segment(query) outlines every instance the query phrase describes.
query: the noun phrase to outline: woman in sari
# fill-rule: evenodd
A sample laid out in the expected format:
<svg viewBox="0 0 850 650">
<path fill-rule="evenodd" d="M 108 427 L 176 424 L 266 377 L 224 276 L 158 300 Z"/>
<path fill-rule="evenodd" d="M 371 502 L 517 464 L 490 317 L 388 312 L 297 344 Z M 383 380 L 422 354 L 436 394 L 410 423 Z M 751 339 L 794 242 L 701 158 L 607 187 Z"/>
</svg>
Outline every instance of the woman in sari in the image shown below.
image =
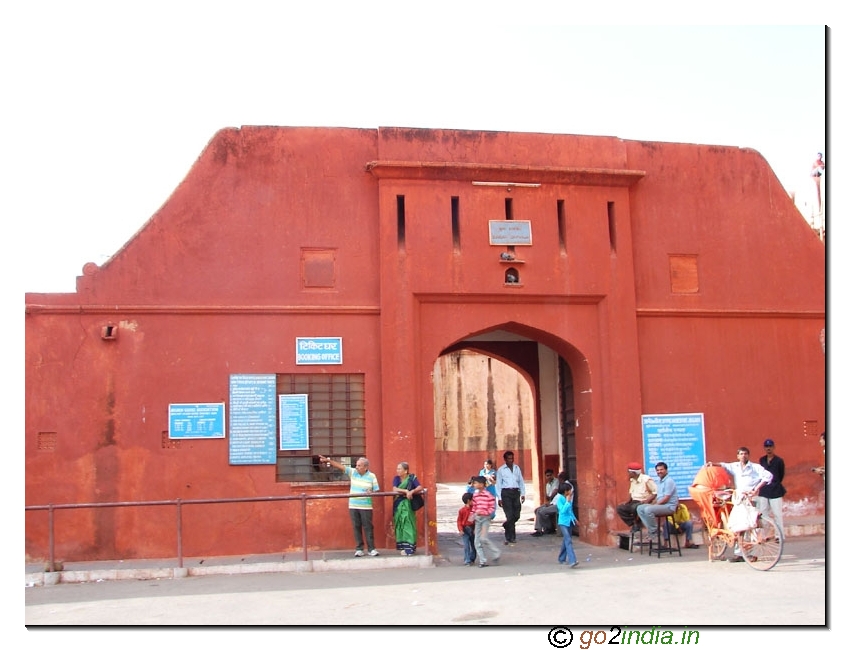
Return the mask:
<svg viewBox="0 0 850 650">
<path fill-rule="evenodd" d="M 403 556 L 413 555 L 416 549 L 417 534 L 416 517 L 411 505 L 413 495 L 422 492 L 423 488 L 416 477 L 409 472 L 409 463 L 402 462 L 397 465 L 397 475 L 393 480 L 393 489 L 397 494 L 393 502 L 393 519 L 396 547 Z"/>
</svg>

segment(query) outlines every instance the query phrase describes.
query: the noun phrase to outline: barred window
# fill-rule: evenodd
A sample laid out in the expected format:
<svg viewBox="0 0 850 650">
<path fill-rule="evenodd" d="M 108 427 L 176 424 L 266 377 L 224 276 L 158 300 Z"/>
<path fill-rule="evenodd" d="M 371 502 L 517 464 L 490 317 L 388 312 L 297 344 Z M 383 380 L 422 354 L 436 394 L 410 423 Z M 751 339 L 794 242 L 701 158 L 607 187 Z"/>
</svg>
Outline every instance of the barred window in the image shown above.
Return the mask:
<svg viewBox="0 0 850 650">
<path fill-rule="evenodd" d="M 322 482 L 344 480 L 343 474 L 338 470 L 322 466 L 318 461 L 319 455 L 328 456 L 344 464 L 352 464 L 361 456 L 365 455 L 365 379 L 363 374 L 281 374 L 277 375 L 277 394 L 307 394 L 310 450 L 277 451 L 276 481 L 281 482 Z"/>
</svg>

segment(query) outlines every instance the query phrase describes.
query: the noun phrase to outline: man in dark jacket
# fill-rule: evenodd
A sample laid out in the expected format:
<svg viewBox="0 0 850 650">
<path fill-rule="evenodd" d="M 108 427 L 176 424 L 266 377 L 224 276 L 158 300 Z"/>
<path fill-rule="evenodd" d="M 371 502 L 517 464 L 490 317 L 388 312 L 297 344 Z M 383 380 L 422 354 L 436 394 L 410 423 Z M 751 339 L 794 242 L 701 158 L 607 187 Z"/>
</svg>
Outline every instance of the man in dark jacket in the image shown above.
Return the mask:
<svg viewBox="0 0 850 650">
<path fill-rule="evenodd" d="M 780 534 L 784 536 L 782 512 L 783 500 L 786 490 L 782 484 L 785 471 L 785 467 L 783 459 L 775 454 L 775 445 L 773 439 L 765 439 L 764 444 L 765 454 L 759 460 L 760 465 L 773 475 L 772 481 L 760 489 L 756 500 L 758 508 L 763 515 L 772 517 L 776 524 Z"/>
</svg>

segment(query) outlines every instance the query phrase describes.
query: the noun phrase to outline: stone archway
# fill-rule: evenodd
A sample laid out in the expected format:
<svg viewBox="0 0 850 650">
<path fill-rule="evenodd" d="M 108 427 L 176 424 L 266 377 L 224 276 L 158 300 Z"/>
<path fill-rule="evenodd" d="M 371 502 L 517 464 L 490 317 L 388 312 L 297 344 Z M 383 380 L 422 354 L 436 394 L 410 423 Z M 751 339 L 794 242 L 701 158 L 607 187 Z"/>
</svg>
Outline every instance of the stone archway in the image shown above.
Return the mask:
<svg viewBox="0 0 850 650">
<path fill-rule="evenodd" d="M 589 411 L 589 390 L 576 397 L 576 382 L 572 368 L 576 361 L 562 356 L 563 351 L 571 352 L 565 345 L 558 351 L 546 343 L 504 330 L 494 330 L 456 342 L 445 349 L 434 365 L 433 374 L 434 398 L 435 474 L 441 481 L 467 481 L 471 473 L 478 473 L 484 459 L 489 456 L 499 464 L 504 449 L 514 450 L 524 474 L 529 492 L 537 497 L 543 490 L 543 470 L 566 471 L 577 486 L 584 481 L 578 478 L 581 467 L 593 467 L 592 445 L 577 444 L 576 431 L 582 425 L 586 440 L 590 436 L 590 416 L 580 423 L 578 418 Z M 481 398 L 473 407 L 479 409 L 480 426 L 467 437 L 462 429 L 464 424 L 474 427 L 477 418 L 458 415 L 456 405 L 446 408 L 446 391 L 454 391 L 447 399 L 456 401 L 466 390 L 469 403 Z M 592 505 L 592 495 L 598 491 L 598 482 L 591 480 L 592 488 L 581 490 L 586 504 Z M 476 367 L 484 378 L 464 378 L 457 376 L 459 371 Z M 492 402 L 500 397 L 513 400 L 513 410 Z M 506 433 L 499 428 L 511 417 L 513 430 Z M 452 376 L 447 386 L 445 366 L 452 364 Z M 488 382 L 501 380 L 507 385 L 491 389 Z M 512 434 L 520 429 L 520 423 L 527 427 L 520 438 Z M 527 383 L 525 394 L 515 387 Z M 586 510 L 590 514 L 599 510 L 591 507 Z M 472 360 L 465 367 L 461 359 Z"/>
</svg>

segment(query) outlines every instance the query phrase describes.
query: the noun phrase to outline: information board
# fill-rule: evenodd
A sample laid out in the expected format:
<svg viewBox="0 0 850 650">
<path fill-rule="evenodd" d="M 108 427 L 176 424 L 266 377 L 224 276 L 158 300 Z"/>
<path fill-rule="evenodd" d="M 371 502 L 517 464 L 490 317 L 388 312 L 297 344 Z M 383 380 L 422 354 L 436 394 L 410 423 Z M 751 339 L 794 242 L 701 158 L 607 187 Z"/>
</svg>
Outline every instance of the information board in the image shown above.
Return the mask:
<svg viewBox="0 0 850 650">
<path fill-rule="evenodd" d="M 527 220 L 489 220 L 489 243 L 492 245 L 532 245 L 531 222 Z"/>
<path fill-rule="evenodd" d="M 660 414 L 642 415 L 642 427 L 645 465 L 645 472 L 653 478 L 657 478 L 654 471 L 655 464 L 660 460 L 668 465 L 668 474 L 675 482 L 679 499 L 689 499 L 690 495 L 688 489 L 697 473 L 706 462 L 705 456 L 704 415 L 700 412 L 686 414 Z"/>
<path fill-rule="evenodd" d="M 342 337 L 296 337 L 296 365 L 339 365 L 343 364 L 342 349 Z"/>
<path fill-rule="evenodd" d="M 225 437 L 224 421 L 225 403 L 189 403 L 187 404 L 169 404 L 169 439 L 213 439 Z"/>
<path fill-rule="evenodd" d="M 303 450 L 309 449 L 308 402 L 306 394 L 287 394 L 278 396 L 279 404 L 280 428 L 280 450 L 286 451 Z"/>
<path fill-rule="evenodd" d="M 230 376 L 230 417 L 229 464 L 236 465 L 276 464 L 276 376 L 272 374 L 238 374 Z"/>
</svg>

